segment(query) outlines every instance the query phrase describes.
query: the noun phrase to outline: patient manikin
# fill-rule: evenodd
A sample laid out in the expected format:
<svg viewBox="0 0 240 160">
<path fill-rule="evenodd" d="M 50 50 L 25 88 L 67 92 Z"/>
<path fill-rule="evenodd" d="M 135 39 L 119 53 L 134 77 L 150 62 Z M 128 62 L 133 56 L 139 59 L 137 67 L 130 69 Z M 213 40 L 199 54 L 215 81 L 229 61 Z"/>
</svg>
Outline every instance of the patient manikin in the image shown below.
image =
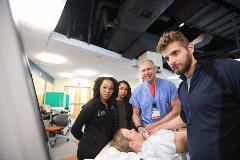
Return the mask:
<svg viewBox="0 0 240 160">
<path fill-rule="evenodd" d="M 140 157 L 145 160 L 181 160 L 182 158 L 180 154 L 177 153 L 180 153 L 185 152 L 187 148 L 186 137 L 186 133 L 184 132 L 175 132 L 168 130 L 160 130 L 156 133 L 146 139 L 141 135 L 143 134 L 136 132 L 133 128 L 132 130 L 124 129 L 119 129 L 115 135 L 111 144 L 112 148 L 113 147 L 122 153 L 122 152 L 126 152 L 130 153 L 135 152 Z"/>
</svg>

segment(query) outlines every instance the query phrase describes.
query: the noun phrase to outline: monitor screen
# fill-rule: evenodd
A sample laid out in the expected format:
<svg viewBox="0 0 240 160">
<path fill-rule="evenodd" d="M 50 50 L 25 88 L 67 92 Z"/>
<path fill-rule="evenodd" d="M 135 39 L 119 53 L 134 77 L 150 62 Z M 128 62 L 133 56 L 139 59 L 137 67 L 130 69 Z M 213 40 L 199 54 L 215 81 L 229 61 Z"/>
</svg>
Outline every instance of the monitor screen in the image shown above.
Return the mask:
<svg viewBox="0 0 240 160">
<path fill-rule="evenodd" d="M 45 160 L 50 159 L 46 136 L 34 89 L 30 71 L 28 66 L 28 62 L 22 46 L 22 43 L 19 36 L 18 28 L 14 22 L 11 14 L 8 0 L 0 0 L 0 21 L 1 23 L 0 36 L 0 104 L 1 111 L 0 122 L 1 131 L 0 132 L 0 160 L 8 159 L 29 160 L 38 159 Z"/>
</svg>

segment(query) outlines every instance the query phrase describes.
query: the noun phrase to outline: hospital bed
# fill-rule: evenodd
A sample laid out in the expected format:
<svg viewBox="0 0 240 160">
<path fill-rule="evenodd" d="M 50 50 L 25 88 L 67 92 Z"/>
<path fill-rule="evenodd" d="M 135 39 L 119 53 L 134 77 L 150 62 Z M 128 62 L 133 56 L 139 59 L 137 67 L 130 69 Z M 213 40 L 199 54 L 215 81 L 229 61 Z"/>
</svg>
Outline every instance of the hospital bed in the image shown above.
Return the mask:
<svg viewBox="0 0 240 160">
<path fill-rule="evenodd" d="M 113 147 L 110 146 L 110 142 L 111 143 L 110 141 L 101 151 L 94 160 L 144 160 L 142 159 L 141 159 L 140 154 L 137 154 L 133 152 L 129 152 L 127 153 L 118 151 L 118 150 Z M 173 158 L 172 160 L 190 160 L 190 156 L 189 158 L 188 154 L 179 154 L 179 156 Z"/>
<path fill-rule="evenodd" d="M 115 148 L 110 146 L 110 142 L 111 143 L 110 141 L 101 151 L 94 160 L 112 160 L 110 159 L 119 160 L 140 160 L 140 155 L 133 152 L 125 153 L 126 152 L 121 152 L 116 149 Z"/>
</svg>

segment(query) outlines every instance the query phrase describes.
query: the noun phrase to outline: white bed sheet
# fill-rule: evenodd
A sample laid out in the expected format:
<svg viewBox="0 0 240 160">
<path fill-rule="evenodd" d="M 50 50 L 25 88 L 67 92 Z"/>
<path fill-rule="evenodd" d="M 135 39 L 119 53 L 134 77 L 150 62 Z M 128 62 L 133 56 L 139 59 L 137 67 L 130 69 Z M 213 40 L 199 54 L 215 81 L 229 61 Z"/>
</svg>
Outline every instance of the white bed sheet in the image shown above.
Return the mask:
<svg viewBox="0 0 240 160">
<path fill-rule="evenodd" d="M 141 160 L 140 155 L 140 153 L 136 154 L 137 153 L 131 152 L 127 153 L 118 151 L 116 148 L 110 146 L 110 142 L 111 143 L 110 141 L 101 151 L 95 158 L 94 160 Z M 181 153 L 179 154 L 171 160 L 190 160 L 190 158 L 188 154 Z M 150 160 L 149 158 L 148 160 Z"/>
<path fill-rule="evenodd" d="M 137 154 L 133 152 L 129 152 L 127 153 L 118 151 L 116 148 L 110 146 L 110 142 L 111 143 L 110 141 L 101 151 L 94 160 L 140 160 L 140 155 Z"/>
<path fill-rule="evenodd" d="M 113 147 L 110 147 L 110 144 L 107 144 L 97 156 L 94 160 L 140 160 L 140 154 L 135 154 L 137 153 L 131 152 L 127 153 L 118 151 L 118 150 Z M 190 160 L 190 158 L 188 154 L 187 155 L 183 154 L 178 154 L 180 155 L 172 159 L 175 160 Z"/>
</svg>

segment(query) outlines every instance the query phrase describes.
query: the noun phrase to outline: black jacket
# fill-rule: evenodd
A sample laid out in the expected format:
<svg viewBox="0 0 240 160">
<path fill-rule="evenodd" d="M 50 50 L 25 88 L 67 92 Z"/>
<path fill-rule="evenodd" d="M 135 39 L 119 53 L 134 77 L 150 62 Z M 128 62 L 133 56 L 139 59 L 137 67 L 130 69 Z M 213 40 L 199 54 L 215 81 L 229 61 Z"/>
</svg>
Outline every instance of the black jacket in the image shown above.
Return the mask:
<svg viewBox="0 0 240 160">
<path fill-rule="evenodd" d="M 118 108 L 116 102 L 117 101 L 114 101 L 111 109 L 112 119 L 112 134 L 114 135 L 119 128 L 119 113 Z M 132 119 L 133 110 L 132 109 L 131 104 L 126 102 L 125 104 L 126 108 L 125 107 L 126 111 L 127 127 L 127 129 L 131 129 L 135 127 L 134 126 Z"/>
<path fill-rule="evenodd" d="M 107 110 L 105 106 L 101 101 L 100 98 L 92 98 L 88 103 L 83 106 L 81 111 L 73 125 L 71 129 L 71 132 L 75 138 L 80 140 L 80 143 L 78 145 L 78 149 L 77 153 L 78 159 L 82 159 L 87 158 L 92 159 L 96 157 L 96 156 L 109 141 L 110 140 L 112 135 L 111 131 L 111 114 L 110 109 Z M 82 129 L 85 124 L 85 128 L 83 133 Z"/>
</svg>

